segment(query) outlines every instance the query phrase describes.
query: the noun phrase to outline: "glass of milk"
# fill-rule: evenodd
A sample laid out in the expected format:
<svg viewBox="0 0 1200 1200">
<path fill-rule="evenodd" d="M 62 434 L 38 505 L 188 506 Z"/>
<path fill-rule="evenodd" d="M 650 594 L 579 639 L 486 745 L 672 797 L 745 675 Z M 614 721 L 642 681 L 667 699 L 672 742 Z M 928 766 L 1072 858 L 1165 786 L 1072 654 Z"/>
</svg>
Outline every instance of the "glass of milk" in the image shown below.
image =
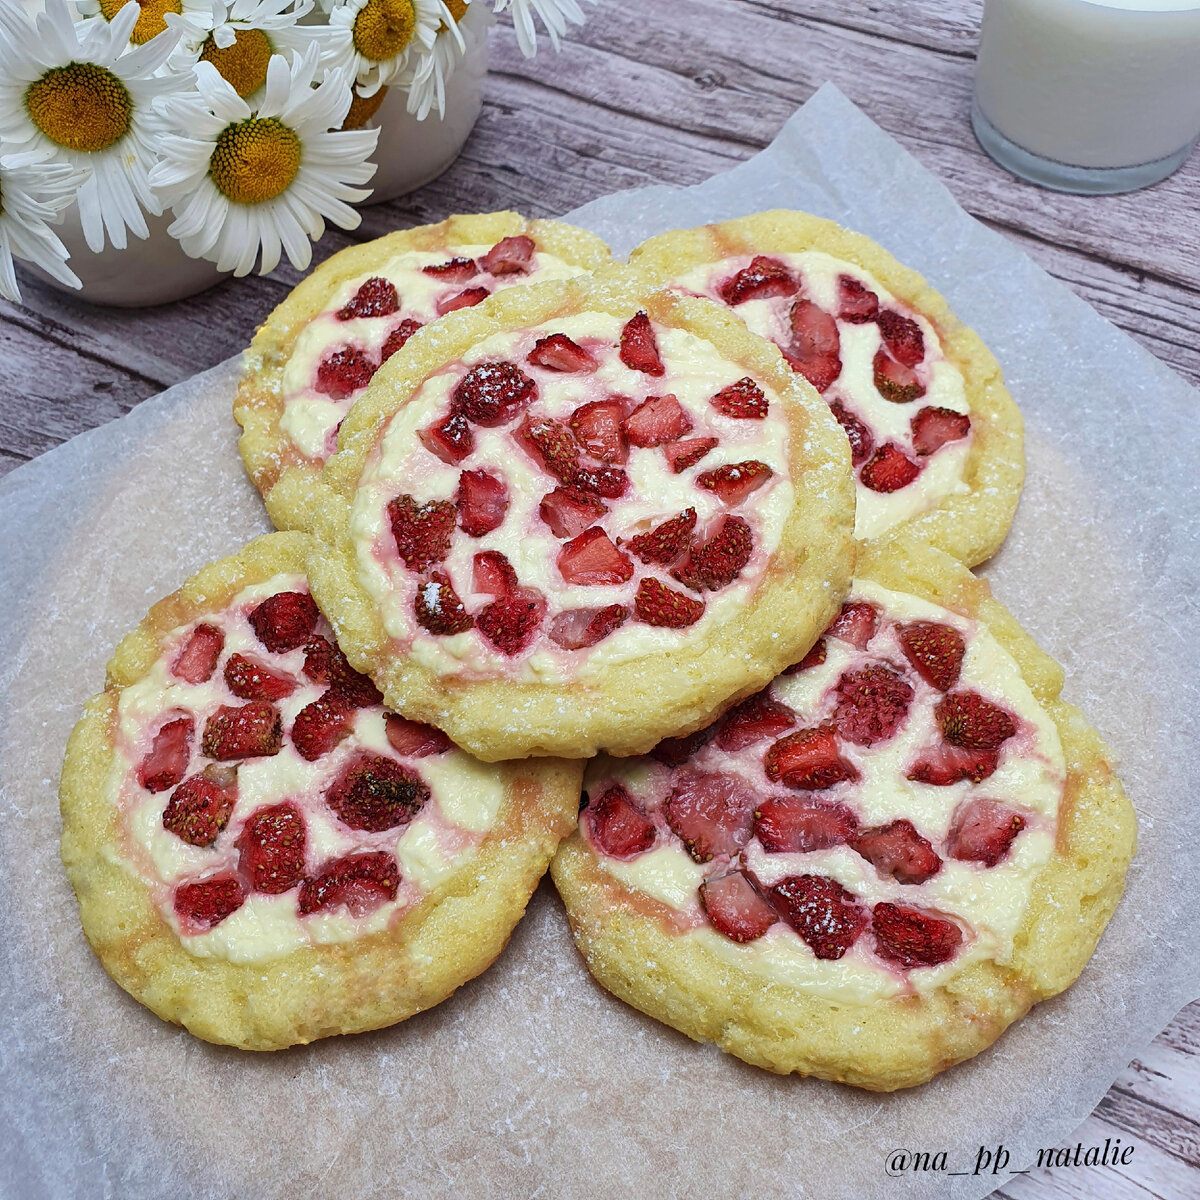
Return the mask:
<svg viewBox="0 0 1200 1200">
<path fill-rule="evenodd" d="M 1014 174 L 1051 189 L 1094 194 L 1130 191 L 1160 181 L 1183 164 L 1200 134 L 1200 0 L 985 0 L 971 123 L 985 152 Z"/>
</svg>

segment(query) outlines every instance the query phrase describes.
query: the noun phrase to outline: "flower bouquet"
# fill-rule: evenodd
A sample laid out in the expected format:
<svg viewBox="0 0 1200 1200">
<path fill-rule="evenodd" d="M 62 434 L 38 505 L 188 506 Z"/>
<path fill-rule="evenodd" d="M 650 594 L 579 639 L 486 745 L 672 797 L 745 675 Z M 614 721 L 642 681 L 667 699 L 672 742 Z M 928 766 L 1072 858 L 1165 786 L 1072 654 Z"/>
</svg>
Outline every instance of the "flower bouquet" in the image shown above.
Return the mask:
<svg viewBox="0 0 1200 1200">
<path fill-rule="evenodd" d="M 522 53 L 535 53 L 539 21 L 556 50 L 568 24 L 585 19 L 577 0 L 491 0 L 412 0 L 162 0 L 48 0 L 36 15 L 18 0 L 0 0 L 0 296 L 20 301 L 13 258 L 25 260 L 64 286 L 81 286 L 56 226 L 70 214 L 89 252 L 126 251 L 129 235 L 142 240 L 161 227 L 182 255 L 210 263 L 209 274 L 274 270 L 282 254 L 303 271 L 327 221 L 349 230 L 361 221 L 353 205 L 370 197 L 385 98 L 411 122 L 445 117 L 449 86 L 475 46 L 482 46 L 493 13 L 510 13 Z M 479 108 L 475 109 L 452 150 L 456 154 Z"/>
</svg>

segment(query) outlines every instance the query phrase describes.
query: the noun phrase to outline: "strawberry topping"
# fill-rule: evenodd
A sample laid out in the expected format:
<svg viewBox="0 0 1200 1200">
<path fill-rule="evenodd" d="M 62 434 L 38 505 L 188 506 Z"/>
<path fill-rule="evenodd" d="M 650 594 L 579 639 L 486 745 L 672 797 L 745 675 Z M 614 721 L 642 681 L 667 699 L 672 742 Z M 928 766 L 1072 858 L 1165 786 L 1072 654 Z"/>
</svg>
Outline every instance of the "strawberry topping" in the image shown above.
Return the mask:
<svg viewBox="0 0 1200 1200">
<path fill-rule="evenodd" d="M 696 512 L 694 508 L 689 508 L 648 531 L 623 541 L 629 551 L 644 563 L 669 566 L 677 560 L 689 546 L 692 531 L 696 523 Z"/>
<path fill-rule="evenodd" d="M 705 609 L 704 601 L 693 599 L 669 588 L 656 578 L 646 577 L 640 581 L 635 598 L 635 612 L 638 619 L 653 626 L 679 628 L 690 626 L 700 619 Z"/>
<path fill-rule="evenodd" d="M 824 638 L 820 638 L 800 661 L 785 669 L 783 675 L 790 675 L 796 674 L 823 664 L 827 657 L 827 645 Z"/>
<path fill-rule="evenodd" d="M 349 759 L 325 793 L 326 802 L 342 822 L 351 829 L 373 832 L 380 832 L 408 824 L 430 798 L 430 790 L 416 773 L 389 758 L 359 750 Z"/>
<path fill-rule="evenodd" d="M 454 744 L 445 733 L 431 725 L 409 719 L 394 713 L 388 713 L 386 719 L 385 733 L 389 744 L 396 753 L 406 757 L 419 758 L 446 752 L 454 748 Z"/>
<path fill-rule="evenodd" d="M 368 279 L 360 286 L 355 294 L 336 314 L 339 320 L 344 321 L 356 318 L 370 318 L 391 315 L 399 310 L 400 302 L 396 288 L 389 280 L 379 277 L 373 277 Z"/>
<path fill-rule="evenodd" d="M 907 403 L 918 399 L 925 394 L 925 388 L 915 370 L 889 357 L 884 348 L 880 348 L 873 359 L 873 380 L 876 388 L 882 398 L 890 402 L 900 404 Z"/>
<path fill-rule="evenodd" d="M 205 756 L 219 761 L 272 756 L 278 753 L 282 745 L 282 719 L 279 710 L 270 702 L 256 701 L 239 706 L 221 706 L 207 719 L 202 738 L 202 750 Z"/>
<path fill-rule="evenodd" d="M 872 925 L 876 953 L 882 958 L 906 968 L 940 965 L 954 957 L 962 943 L 962 931 L 957 925 L 922 909 L 887 903 L 874 905 Z"/>
<path fill-rule="evenodd" d="M 574 487 L 558 487 L 543 497 L 539 507 L 540 518 L 548 525 L 557 538 L 574 538 L 591 526 L 608 511 L 608 507 L 597 497 Z"/>
<path fill-rule="evenodd" d="M 879 310 L 879 303 L 877 295 L 859 280 L 847 274 L 841 274 L 838 278 L 838 318 L 852 324 L 861 324 L 876 320 Z"/>
<path fill-rule="evenodd" d="M 647 816 L 635 803 L 626 789 L 614 782 L 598 798 L 589 802 L 582 815 L 581 820 L 590 841 L 605 854 L 620 859 L 631 858 L 648 850 L 654 843 L 656 836 L 654 825 Z"/>
<path fill-rule="evenodd" d="M 472 423 L 487 427 L 502 426 L 513 419 L 536 398 L 537 388 L 533 380 L 512 363 L 502 360 L 494 360 L 472 367 L 452 390 L 452 411 L 461 411 Z"/>
<path fill-rule="evenodd" d="M 137 778 L 140 785 L 153 793 L 165 791 L 176 786 L 182 781 L 189 761 L 191 741 L 194 731 L 194 722 L 192 716 L 183 716 L 163 724 L 153 738 L 150 749 L 138 765 Z"/>
<path fill-rule="evenodd" d="M 414 603 L 414 612 L 418 622 L 422 627 L 437 635 L 454 635 L 474 627 L 474 620 L 466 611 L 449 578 L 444 572 L 434 570 L 418 588 Z"/>
<path fill-rule="evenodd" d="M 975 798 L 962 802 L 955 811 L 947 837 L 946 849 L 950 857 L 962 861 L 978 862 L 990 867 L 994 866 L 1006 856 L 1015 838 L 1025 827 L 1025 819 L 1009 807 L 999 802 L 983 798 Z"/>
<path fill-rule="evenodd" d="M 833 402 L 830 407 L 832 413 L 844 431 L 850 443 L 852 464 L 855 468 L 863 464 L 870 456 L 874 447 L 874 439 L 869 426 L 849 411 L 839 402 Z"/>
<path fill-rule="evenodd" d="M 993 774 L 998 766 L 998 751 L 965 749 L 943 742 L 933 748 L 924 751 L 906 774 L 906 779 L 937 786 L 948 786 L 966 779 L 977 783 Z"/>
<path fill-rule="evenodd" d="M 764 419 L 769 411 L 768 401 L 760 386 L 751 377 L 744 377 L 733 384 L 723 389 L 711 398 L 711 404 L 718 413 L 736 419 Z"/>
<path fill-rule="evenodd" d="M 556 562 L 560 574 L 567 583 L 578 585 L 612 585 L 628 581 L 633 576 L 633 565 L 630 557 L 617 547 L 599 526 L 594 526 L 565 544 L 559 551 Z"/>
<path fill-rule="evenodd" d="M 462 309 L 478 305 L 488 298 L 491 293 L 487 287 L 481 286 L 475 286 L 438 300 L 436 305 L 436 309 L 439 316 Z"/>
<path fill-rule="evenodd" d="M 305 661 L 303 670 L 306 677 L 314 682 L 327 684 L 349 707 L 368 707 L 382 703 L 382 695 L 368 676 L 352 668 L 341 649 L 320 635 L 314 635 L 305 643 Z"/>
<path fill-rule="evenodd" d="M 755 815 L 755 834 L 767 853 L 804 853 L 831 848 L 845 843 L 856 834 L 858 824 L 856 816 L 846 805 L 834 802 L 824 802 L 804 796 L 773 796 L 761 802 Z"/>
<path fill-rule="evenodd" d="M 922 678 L 939 691 L 948 691 L 958 680 L 966 647 L 965 639 L 959 631 L 944 624 L 932 622 L 915 622 L 897 627 L 897 635 L 905 656 Z"/>
<path fill-rule="evenodd" d="M 653 376 L 661 376 L 665 369 L 651 323 L 645 311 L 640 311 L 626 323 L 620 336 L 619 358 L 628 368 Z"/>
<path fill-rule="evenodd" d="M 948 693 L 936 707 L 935 714 L 946 742 L 966 749 L 995 750 L 1016 733 L 1016 725 L 1011 715 L 1004 709 L 986 700 L 974 691 Z"/>
<path fill-rule="evenodd" d="M 796 724 L 795 714 L 789 707 L 771 698 L 768 691 L 762 691 L 747 698 L 728 711 L 719 724 L 715 740 L 718 748 L 730 752 L 735 752 L 766 738 L 775 738 Z"/>
<path fill-rule="evenodd" d="M 350 854 L 327 863 L 317 876 L 304 880 L 298 898 L 298 912 L 303 915 L 343 906 L 354 916 L 361 916 L 382 904 L 395 900 L 400 882 L 400 873 L 393 854 L 381 851 Z"/>
<path fill-rule="evenodd" d="M 736 775 L 683 769 L 676 774 L 673 788 L 663 808 L 664 814 L 671 828 L 682 841 L 694 861 L 704 863 L 716 856 L 734 856 L 749 839 L 757 797 L 752 788 Z"/>
<path fill-rule="evenodd" d="M 219 924 L 243 905 L 246 894 L 243 884 L 234 876 L 217 876 L 195 882 L 181 884 L 176 887 L 173 898 L 173 906 L 184 935 L 194 935 L 204 933 Z"/>
<path fill-rule="evenodd" d="M 785 877 L 770 890 L 770 898 L 775 908 L 796 931 L 820 960 L 839 960 L 867 927 L 868 915 L 855 896 L 830 877 L 807 874 Z"/>
<path fill-rule="evenodd" d="M 690 734 L 665 739 L 659 742 L 650 752 L 651 757 L 669 767 L 680 766 L 699 751 L 713 736 L 716 726 L 711 725 Z"/>
<path fill-rule="evenodd" d="M 629 455 L 622 426 L 627 409 L 620 399 L 614 397 L 604 400 L 587 403 L 576 409 L 567 422 L 576 440 L 588 455 L 603 462 L 624 463 Z"/>
<path fill-rule="evenodd" d="M 172 665 L 172 674 L 190 684 L 200 684 L 211 678 L 224 646 L 225 637 L 223 631 L 211 624 L 201 623 L 193 629 Z"/>
<path fill-rule="evenodd" d="M 664 445 L 663 451 L 673 472 L 678 474 L 695 465 L 717 446 L 719 440 L 714 437 L 700 437 L 702 438 L 686 439 Z"/>
<path fill-rule="evenodd" d="M 412 319 L 404 319 L 394 328 L 390 331 L 382 347 L 381 354 L 381 364 L 386 361 L 403 347 L 415 332 L 422 327 L 421 323 Z"/>
<path fill-rule="evenodd" d="M 422 268 L 423 273 L 447 281 L 463 282 L 473 277 L 478 273 L 479 269 L 474 259 L 463 257 L 455 257 L 442 264 L 429 265 Z"/>
<path fill-rule="evenodd" d="M 292 742 L 298 753 L 307 761 L 316 761 L 335 747 L 352 732 L 354 717 L 354 708 L 331 688 L 300 710 L 294 719 L 291 731 Z"/>
<path fill-rule="evenodd" d="M 970 430 L 970 417 L 966 414 L 942 407 L 928 406 L 919 410 L 912 420 L 911 424 L 913 447 L 918 455 L 927 456 L 934 453 L 947 443 L 967 437 Z"/>
<path fill-rule="evenodd" d="M 213 763 L 201 773 L 185 779 L 173 792 L 162 816 L 163 827 L 186 843 L 201 847 L 211 846 L 227 824 L 237 798 L 236 769 L 220 768 Z M 228 770 L 228 775 L 217 773 Z"/>
<path fill-rule="evenodd" d="M 748 562 L 753 552 L 753 537 L 748 523 L 739 516 L 724 516 L 712 536 L 701 545 L 693 547 L 688 556 L 672 573 L 673 577 L 696 590 L 718 590 L 735 580 Z"/>
<path fill-rule="evenodd" d="M 480 260 L 481 265 L 484 270 L 496 276 L 527 273 L 530 268 L 533 254 L 536 248 L 533 239 L 526 235 L 517 235 L 504 238 L 490 249 Z"/>
<path fill-rule="evenodd" d="M 256 809 L 247 819 L 237 840 L 240 872 L 248 879 L 252 890 L 268 894 L 281 894 L 296 886 L 304 878 L 307 844 L 307 828 L 303 815 L 293 802 L 286 802 Z"/>
<path fill-rule="evenodd" d="M 902 884 L 921 884 L 941 870 L 942 862 L 929 841 L 920 834 L 908 819 L 898 819 L 886 825 L 867 828 L 856 835 L 850 843 L 854 850 L 873 865 L 881 879 L 890 877 Z"/>
<path fill-rule="evenodd" d="M 570 484 L 576 479 L 579 471 L 579 448 L 566 426 L 549 417 L 525 415 L 517 431 L 518 442 L 543 469 L 563 483 Z"/>
<path fill-rule="evenodd" d="M 555 617 L 548 630 L 548 637 L 563 649 L 578 650 L 597 644 L 623 624 L 629 616 L 628 608 L 618 603 L 600 608 L 585 608 L 564 611 Z"/>
<path fill-rule="evenodd" d="M 425 447 L 438 458 L 451 465 L 457 465 L 471 453 L 474 447 L 474 436 L 466 416 L 460 411 L 452 410 L 449 414 L 435 423 L 419 431 L 418 436 Z"/>
<path fill-rule="evenodd" d="M 235 653 L 227 660 L 224 672 L 224 679 L 230 691 L 239 698 L 247 700 L 261 700 L 276 701 L 288 696 L 295 690 L 296 681 L 289 676 L 273 671 L 254 658 Z"/>
<path fill-rule="evenodd" d="M 710 921 L 717 930 L 735 942 L 744 943 L 760 938 L 778 919 L 776 912 L 758 893 L 744 872 L 739 871 L 702 883 L 699 890 L 701 902 Z"/>
<path fill-rule="evenodd" d="M 555 333 L 537 340 L 532 350 L 527 357 L 527 361 L 532 364 L 554 372 L 573 373 L 594 371 L 598 365 L 597 360 L 586 350 L 566 335 L 561 333 Z"/>
<path fill-rule="evenodd" d="M 887 309 L 880 311 L 876 319 L 885 345 L 893 358 L 902 365 L 912 367 L 920 363 L 925 355 L 924 339 L 920 326 L 914 321 L 893 310 Z"/>
<path fill-rule="evenodd" d="M 447 500 L 437 500 L 419 504 L 410 494 L 403 494 L 389 501 L 386 510 L 399 556 L 410 571 L 421 572 L 432 564 L 442 561 L 449 552 L 451 539 L 456 525 L 457 511 L 454 504 Z"/>
<path fill-rule="evenodd" d="M 896 734 L 906 717 L 914 694 L 912 686 L 897 672 L 879 663 L 871 663 L 858 669 L 842 673 L 836 688 L 836 707 L 833 720 L 840 737 L 857 745 L 869 746 L 889 740 Z"/>
<path fill-rule="evenodd" d="M 777 259 L 761 255 L 753 258 L 751 262 L 722 284 L 718 290 L 720 297 L 727 305 L 736 306 L 748 300 L 791 295 L 797 291 L 797 284 L 784 263 Z"/>
<path fill-rule="evenodd" d="M 504 654 L 512 656 L 526 648 L 534 637 L 545 615 L 546 603 L 541 593 L 531 588 L 518 588 L 510 593 L 496 599 L 477 614 L 476 625 L 482 635 Z"/>
<path fill-rule="evenodd" d="M 378 366 L 360 347 L 344 346 L 329 354 L 319 363 L 314 384 L 314 390 L 335 400 L 342 400 L 367 386 Z"/>
<path fill-rule="evenodd" d="M 734 464 L 727 464 L 700 474 L 696 480 L 698 486 L 716 494 L 721 501 L 729 505 L 737 505 L 771 478 L 773 471 L 768 465 L 756 460 L 747 460 Z"/>
<path fill-rule="evenodd" d="M 791 342 L 782 349 L 785 358 L 791 366 L 805 376 L 817 391 L 823 392 L 841 375 L 840 340 L 836 319 L 811 301 L 799 298 L 792 306 L 789 319 L 791 332 Z"/>
<path fill-rule="evenodd" d="M 661 396 L 650 396 L 622 422 L 622 427 L 629 444 L 640 447 L 652 447 L 677 440 L 692 429 L 693 422 L 674 394 L 668 393 Z"/>
<path fill-rule="evenodd" d="M 859 774 L 855 767 L 840 757 L 833 726 L 826 725 L 798 731 L 779 740 L 769 748 L 764 758 L 764 767 L 768 778 L 799 790 L 822 790 L 840 782 L 858 780 Z"/>
<path fill-rule="evenodd" d="M 876 492 L 891 493 L 909 485 L 919 476 L 921 467 L 910 460 L 896 444 L 889 442 L 875 451 L 874 455 L 861 469 L 859 477 L 863 485 Z"/>
<path fill-rule="evenodd" d="M 876 633 L 878 620 L 878 610 L 871 604 L 864 602 L 846 602 L 837 615 L 825 631 L 826 635 L 846 642 L 861 650 L 865 648 Z"/>
<path fill-rule="evenodd" d="M 576 487 L 609 499 L 619 498 L 627 492 L 629 485 L 629 479 L 623 468 L 612 466 L 602 466 L 593 468 L 581 469 L 575 474 L 573 482 Z"/>
<path fill-rule="evenodd" d="M 506 556 L 499 551 L 489 550 L 475 554 L 473 561 L 473 586 L 475 591 L 497 597 L 510 595 L 518 588 L 519 582 L 515 570 Z"/>
<path fill-rule="evenodd" d="M 260 642 L 269 650 L 275 653 L 287 652 L 303 645 L 314 630 L 318 616 L 316 604 L 307 592 L 278 592 L 259 604 L 249 615 L 249 620 Z"/>
<path fill-rule="evenodd" d="M 470 536 L 479 537 L 498 528 L 503 522 L 509 503 L 508 492 L 503 480 L 484 470 L 469 470 L 460 475 L 459 486 L 455 496 L 455 504 L 458 510 L 460 528 Z"/>
</svg>

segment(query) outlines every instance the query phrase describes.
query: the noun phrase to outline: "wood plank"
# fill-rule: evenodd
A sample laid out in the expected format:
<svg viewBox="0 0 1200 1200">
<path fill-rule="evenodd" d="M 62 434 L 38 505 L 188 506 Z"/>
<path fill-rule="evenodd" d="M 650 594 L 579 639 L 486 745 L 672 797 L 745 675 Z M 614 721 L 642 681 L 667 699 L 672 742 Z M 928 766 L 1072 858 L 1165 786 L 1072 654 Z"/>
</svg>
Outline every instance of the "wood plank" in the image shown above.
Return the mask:
<svg viewBox="0 0 1200 1200">
<path fill-rule="evenodd" d="M 902 4 L 874 4 L 848 5 L 838 0 L 747 0 L 747 6 L 755 7 L 782 21 L 793 20 L 798 17 L 947 53 L 974 57 L 983 9 L 983 0 L 907 0 Z"/>
<path fill-rule="evenodd" d="M 1110 1097 L 1117 1091 L 1147 1106 L 1165 1110 L 1190 1122 L 1194 1128 L 1200 1129 L 1200 1003 L 1194 1003 L 1180 1013 L 1160 1036 L 1136 1058 L 1116 1082 Z"/>
</svg>

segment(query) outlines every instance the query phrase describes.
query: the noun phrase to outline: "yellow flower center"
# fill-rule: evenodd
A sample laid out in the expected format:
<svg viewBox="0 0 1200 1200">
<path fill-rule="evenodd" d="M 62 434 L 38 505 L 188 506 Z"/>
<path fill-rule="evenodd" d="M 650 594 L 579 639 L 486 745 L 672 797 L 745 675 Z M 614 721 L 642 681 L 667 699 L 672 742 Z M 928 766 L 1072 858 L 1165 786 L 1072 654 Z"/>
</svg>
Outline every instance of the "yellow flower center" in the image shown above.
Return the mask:
<svg viewBox="0 0 1200 1200">
<path fill-rule="evenodd" d="M 110 23 L 119 11 L 129 2 L 135 2 L 139 4 L 141 12 L 131 35 L 131 41 L 135 44 L 143 44 L 167 28 L 164 16 L 168 13 L 182 14 L 182 0 L 99 0 L 100 12 Z"/>
<path fill-rule="evenodd" d="M 358 94 L 357 88 L 352 89 L 352 101 L 346 117 L 341 126 L 341 130 L 353 130 L 362 128 L 377 112 L 389 88 L 385 86 L 379 88 L 372 96 L 364 98 Z"/>
<path fill-rule="evenodd" d="M 49 69 L 29 86 L 25 94 L 25 106 L 31 120 L 49 139 L 59 145 L 75 151 L 94 152 L 105 150 L 129 131 L 133 107 L 130 96 L 121 80 L 111 71 L 92 63 L 73 63 Z"/>
<path fill-rule="evenodd" d="M 412 0 L 369 0 L 355 18 L 353 29 L 353 41 L 356 49 L 365 58 L 374 62 L 390 60 L 403 51 L 411 40 L 415 29 L 416 17 Z"/>
<path fill-rule="evenodd" d="M 271 200 L 286 190 L 298 173 L 301 156 L 301 143 L 295 132 L 276 118 L 249 118 L 238 123 L 229 125 L 218 135 L 210 162 L 209 173 L 217 189 L 235 203 L 256 204 Z"/>
<path fill-rule="evenodd" d="M 468 5 L 468 0 L 445 0 L 446 6 L 454 20 L 457 23 L 461 21 L 466 13 Z"/>
<path fill-rule="evenodd" d="M 265 84 L 272 47 L 266 35 L 258 29 L 237 29 L 235 33 L 235 42 L 226 49 L 218 48 L 210 34 L 204 44 L 200 57 L 201 61 L 210 62 L 242 99 L 249 96 Z"/>
</svg>

